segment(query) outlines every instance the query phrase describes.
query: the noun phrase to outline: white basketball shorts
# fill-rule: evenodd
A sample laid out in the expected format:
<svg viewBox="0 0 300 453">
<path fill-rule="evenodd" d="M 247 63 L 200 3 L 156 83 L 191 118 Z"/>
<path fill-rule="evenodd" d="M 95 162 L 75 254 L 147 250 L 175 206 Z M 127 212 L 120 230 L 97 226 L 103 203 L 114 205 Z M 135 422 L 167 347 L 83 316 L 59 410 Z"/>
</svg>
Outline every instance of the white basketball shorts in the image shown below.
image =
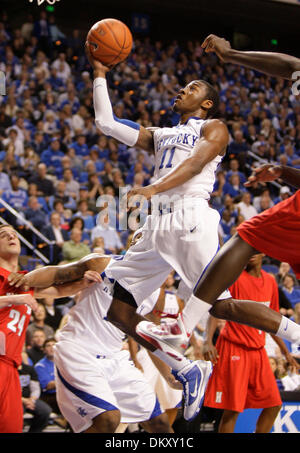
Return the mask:
<svg viewBox="0 0 300 453">
<path fill-rule="evenodd" d="M 162 214 L 158 212 L 148 216 L 146 222 L 140 232 L 140 236 L 136 243 L 130 247 L 122 260 L 114 262 L 106 272 L 108 276 L 114 278 L 122 286 L 133 295 L 138 306 L 156 289 L 160 287 L 173 269 L 179 274 L 185 284 L 192 292 L 206 268 L 216 254 L 219 248 L 218 226 L 220 219 L 219 213 L 214 209 L 210 208 L 206 200 L 197 198 L 175 202 L 171 212 Z M 224 291 L 218 299 L 231 298 L 229 291 Z"/>
<path fill-rule="evenodd" d="M 112 354 L 108 357 L 99 355 L 98 358 L 88 352 L 79 345 L 69 341 L 61 340 L 55 346 L 55 353 L 54 360 L 55 364 L 57 401 L 63 416 L 67 419 L 75 433 L 84 431 L 92 425 L 92 420 L 102 412 L 118 409 L 121 413 L 121 423 L 136 423 L 146 421 L 160 415 L 162 411 L 154 391 L 143 375 L 129 359 L 129 353 L 125 350 Z"/>
</svg>

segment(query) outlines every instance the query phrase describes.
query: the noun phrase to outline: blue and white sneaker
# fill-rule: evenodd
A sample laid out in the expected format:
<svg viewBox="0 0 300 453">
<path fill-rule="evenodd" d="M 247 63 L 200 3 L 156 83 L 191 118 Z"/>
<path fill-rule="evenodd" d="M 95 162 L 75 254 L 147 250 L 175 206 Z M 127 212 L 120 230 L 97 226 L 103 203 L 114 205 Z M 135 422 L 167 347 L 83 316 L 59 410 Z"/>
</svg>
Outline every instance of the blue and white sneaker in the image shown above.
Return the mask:
<svg viewBox="0 0 300 453">
<path fill-rule="evenodd" d="M 184 403 L 184 411 L 183 415 L 186 421 L 190 421 L 196 417 L 200 411 L 204 398 L 205 392 L 209 378 L 212 372 L 212 365 L 210 361 L 199 360 L 199 361 L 192 362 L 187 365 L 181 370 L 176 373 L 173 369 L 172 373 L 178 381 L 182 383 L 183 387 Z"/>
</svg>

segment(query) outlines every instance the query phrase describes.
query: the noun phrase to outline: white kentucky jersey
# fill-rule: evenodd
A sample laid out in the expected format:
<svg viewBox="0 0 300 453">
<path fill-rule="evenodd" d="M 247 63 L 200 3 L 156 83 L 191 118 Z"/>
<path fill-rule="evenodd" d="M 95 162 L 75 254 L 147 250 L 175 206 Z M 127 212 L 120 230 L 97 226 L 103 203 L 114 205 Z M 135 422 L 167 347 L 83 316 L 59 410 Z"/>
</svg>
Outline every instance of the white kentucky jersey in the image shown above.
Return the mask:
<svg viewBox="0 0 300 453">
<path fill-rule="evenodd" d="M 154 131 L 155 165 L 154 177 L 158 179 L 166 175 L 185 160 L 192 155 L 198 142 L 202 135 L 203 126 L 206 120 L 195 117 L 191 117 L 183 124 L 179 124 L 173 127 L 167 127 L 159 128 Z M 208 200 L 213 189 L 215 178 L 215 173 L 219 164 L 223 157 L 218 155 L 203 168 L 202 172 L 191 179 L 182 185 L 165 192 L 162 194 L 170 196 L 177 195 L 189 198 L 199 197 Z"/>
<path fill-rule="evenodd" d="M 112 301 L 112 289 L 116 280 L 109 278 L 104 271 L 101 275 L 103 281 L 100 283 L 95 283 L 81 292 L 80 297 L 76 304 L 68 313 L 68 322 L 58 334 L 58 341 L 68 340 L 82 346 L 87 351 L 96 357 L 109 356 L 121 350 L 123 346 L 123 341 L 125 337 L 124 333 L 107 320 L 107 313 Z M 152 309 L 156 302 L 158 297 L 157 291 L 149 297 L 148 306 L 148 312 Z M 106 269 L 115 261 L 113 258 Z"/>
<path fill-rule="evenodd" d="M 95 356 L 109 354 L 120 351 L 122 347 L 125 334 L 105 319 L 112 300 L 112 296 L 111 292 L 115 281 L 107 278 L 105 273 L 101 274 L 103 281 L 100 283 L 96 283 L 85 289 L 81 292 L 80 297 L 76 304 L 68 313 L 68 322 L 58 334 L 58 340 L 66 340 L 74 342 L 84 347 L 87 351 Z"/>
</svg>

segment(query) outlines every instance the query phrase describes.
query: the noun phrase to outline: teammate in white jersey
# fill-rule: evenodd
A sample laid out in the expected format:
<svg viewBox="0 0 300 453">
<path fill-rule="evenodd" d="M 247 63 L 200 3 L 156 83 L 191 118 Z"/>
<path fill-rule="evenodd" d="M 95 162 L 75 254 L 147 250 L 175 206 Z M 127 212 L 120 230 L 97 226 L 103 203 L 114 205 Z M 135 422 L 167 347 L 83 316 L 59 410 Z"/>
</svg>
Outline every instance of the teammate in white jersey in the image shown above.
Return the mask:
<svg viewBox="0 0 300 453">
<path fill-rule="evenodd" d="M 163 413 L 154 391 L 141 372 L 134 365 L 129 356 L 129 352 L 123 349 L 124 333 L 107 321 L 106 315 L 112 299 L 111 292 L 114 282 L 106 276 L 105 271 L 101 275 L 89 270 L 84 277 L 94 279 L 96 283 L 82 291 L 76 304 L 68 314 L 68 322 L 58 334 L 58 341 L 55 346 L 55 355 L 57 400 L 61 411 L 70 424 L 74 432 L 96 433 L 113 433 L 120 423 L 142 423 L 143 428 L 149 432 L 156 432 L 169 433 L 173 432 L 170 426 L 167 415 Z M 150 296 L 151 301 L 149 305 L 155 304 L 159 294 L 159 290 Z"/>
</svg>

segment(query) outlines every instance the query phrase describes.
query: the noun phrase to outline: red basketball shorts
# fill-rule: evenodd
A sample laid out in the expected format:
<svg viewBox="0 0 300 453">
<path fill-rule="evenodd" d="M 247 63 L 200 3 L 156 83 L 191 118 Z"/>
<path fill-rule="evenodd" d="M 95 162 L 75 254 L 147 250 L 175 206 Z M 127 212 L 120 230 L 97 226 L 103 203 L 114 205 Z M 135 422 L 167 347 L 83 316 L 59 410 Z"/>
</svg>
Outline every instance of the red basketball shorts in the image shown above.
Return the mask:
<svg viewBox="0 0 300 453">
<path fill-rule="evenodd" d="M 16 367 L 12 364 L 0 359 L 0 433 L 21 433 L 23 426 L 23 412 L 21 386 L 18 372 Z"/>
<path fill-rule="evenodd" d="M 289 262 L 297 277 L 300 278 L 300 189 L 292 196 L 247 221 L 243 222 L 237 229 L 239 236 L 257 250 L 279 261 Z"/>
<path fill-rule="evenodd" d="M 247 408 L 264 408 L 280 406 L 282 402 L 275 378 L 269 363 L 269 360 L 264 347 L 260 349 L 252 349 L 232 343 L 222 336 L 217 340 L 217 348 L 219 352 L 219 359 L 217 363 L 213 368 L 213 372 L 209 380 L 206 391 L 204 405 L 210 407 L 229 410 L 238 412 L 242 412 Z"/>
</svg>

